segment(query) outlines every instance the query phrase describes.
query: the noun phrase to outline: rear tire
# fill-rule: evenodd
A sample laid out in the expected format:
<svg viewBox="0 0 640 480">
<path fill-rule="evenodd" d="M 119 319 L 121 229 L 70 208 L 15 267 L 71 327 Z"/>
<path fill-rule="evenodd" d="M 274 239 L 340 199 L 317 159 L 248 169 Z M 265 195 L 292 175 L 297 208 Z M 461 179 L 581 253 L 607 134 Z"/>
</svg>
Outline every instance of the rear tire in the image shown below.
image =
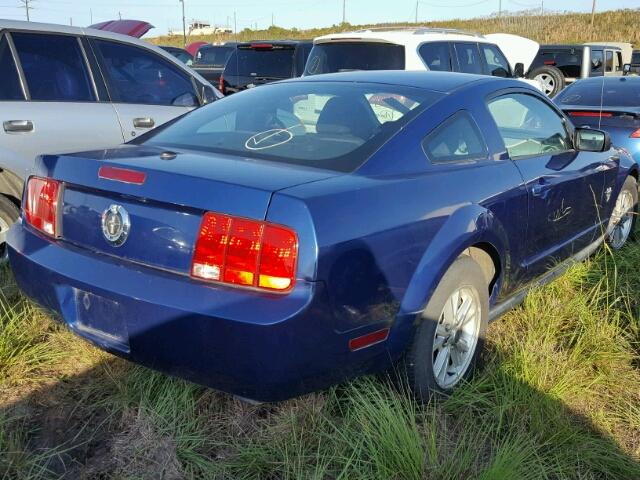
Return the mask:
<svg viewBox="0 0 640 480">
<path fill-rule="evenodd" d="M 629 175 L 626 179 L 616 200 L 608 226 L 606 240 L 610 247 L 616 251 L 624 247 L 629 239 L 633 237 L 635 226 L 638 207 L 638 194 L 637 181 Z"/>
<path fill-rule="evenodd" d="M 528 75 L 528 78 L 540 81 L 543 92 L 550 98 L 552 98 L 560 92 L 566 86 L 565 78 L 562 72 L 557 67 L 544 65 L 535 69 Z"/>
<path fill-rule="evenodd" d="M 487 283 L 481 267 L 470 257 L 465 255 L 458 258 L 444 275 L 420 317 L 412 344 L 405 355 L 403 369 L 410 387 L 418 399 L 426 401 L 435 393 L 449 394 L 462 380 L 469 378 L 476 365 L 483 347 L 489 312 L 489 300 Z"/>
<path fill-rule="evenodd" d="M 20 211 L 14 203 L 5 196 L 0 194 L 0 265 L 6 264 L 8 260 L 8 252 L 6 244 L 6 236 L 10 227 L 17 221 L 20 215 Z"/>
</svg>

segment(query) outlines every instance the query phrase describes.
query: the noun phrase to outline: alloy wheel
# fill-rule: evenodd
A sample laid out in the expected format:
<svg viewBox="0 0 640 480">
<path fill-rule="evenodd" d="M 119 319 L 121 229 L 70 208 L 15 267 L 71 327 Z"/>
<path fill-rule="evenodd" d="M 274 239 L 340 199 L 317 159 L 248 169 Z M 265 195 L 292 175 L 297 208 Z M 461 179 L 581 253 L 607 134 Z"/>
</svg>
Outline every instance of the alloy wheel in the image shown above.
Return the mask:
<svg viewBox="0 0 640 480">
<path fill-rule="evenodd" d="M 432 364 L 434 377 L 439 387 L 443 389 L 449 389 L 459 382 L 466 372 L 470 365 L 477 345 L 481 322 L 481 306 L 478 294 L 472 287 L 465 286 L 454 291 L 447 300 L 439 319 L 434 338 L 433 347 Z"/>
<path fill-rule="evenodd" d="M 609 242 L 614 249 L 619 249 L 624 245 L 629 237 L 633 223 L 633 195 L 627 190 L 622 190 L 618 197 L 613 211 L 611 221 L 611 227 L 609 235 Z"/>
<path fill-rule="evenodd" d="M 536 76 L 535 79 L 539 82 L 542 87 L 543 91 L 546 95 L 550 95 L 554 91 L 556 84 L 553 75 L 543 73 Z"/>
</svg>

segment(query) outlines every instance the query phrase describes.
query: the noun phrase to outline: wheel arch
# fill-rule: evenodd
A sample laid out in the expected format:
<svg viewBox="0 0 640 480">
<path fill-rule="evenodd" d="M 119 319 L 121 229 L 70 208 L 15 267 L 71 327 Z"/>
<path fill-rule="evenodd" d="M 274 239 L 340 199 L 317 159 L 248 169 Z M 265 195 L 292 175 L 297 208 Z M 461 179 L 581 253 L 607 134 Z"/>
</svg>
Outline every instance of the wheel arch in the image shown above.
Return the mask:
<svg viewBox="0 0 640 480">
<path fill-rule="evenodd" d="M 20 206 L 24 184 L 24 180 L 18 175 L 8 169 L 0 167 L 0 193 L 6 197 L 19 208 Z"/>
</svg>

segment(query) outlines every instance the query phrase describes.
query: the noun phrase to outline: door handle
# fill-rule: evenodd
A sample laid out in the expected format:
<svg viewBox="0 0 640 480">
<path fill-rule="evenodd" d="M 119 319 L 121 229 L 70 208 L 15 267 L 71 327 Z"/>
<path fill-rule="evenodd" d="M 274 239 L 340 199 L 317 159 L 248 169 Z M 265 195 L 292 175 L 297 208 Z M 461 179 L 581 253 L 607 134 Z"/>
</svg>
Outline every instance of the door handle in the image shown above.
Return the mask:
<svg viewBox="0 0 640 480">
<path fill-rule="evenodd" d="M 535 196 L 541 196 L 551 188 L 551 184 L 543 180 L 540 180 L 540 182 L 534 185 L 531 189 L 532 195 Z"/>
<path fill-rule="evenodd" d="M 147 129 L 152 128 L 155 126 L 155 122 L 153 118 L 147 117 L 143 117 L 139 118 L 134 118 L 133 120 L 133 124 L 135 128 L 142 128 Z"/>
<path fill-rule="evenodd" d="M 9 133 L 30 132 L 34 130 L 34 125 L 32 121 L 28 120 L 11 120 L 7 121 L 4 121 L 3 124 L 4 131 Z"/>
</svg>

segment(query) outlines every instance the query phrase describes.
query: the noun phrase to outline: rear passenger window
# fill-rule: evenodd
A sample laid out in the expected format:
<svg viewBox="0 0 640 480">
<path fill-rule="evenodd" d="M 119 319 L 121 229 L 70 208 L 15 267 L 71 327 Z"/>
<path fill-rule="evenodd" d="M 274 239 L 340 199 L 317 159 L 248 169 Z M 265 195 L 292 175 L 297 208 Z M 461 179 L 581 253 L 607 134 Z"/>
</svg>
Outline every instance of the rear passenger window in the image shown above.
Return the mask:
<svg viewBox="0 0 640 480">
<path fill-rule="evenodd" d="M 2 37 L 0 41 L 0 80 L 0 101 L 5 100 L 24 100 L 23 92 L 20 85 L 18 73 L 6 37 Z"/>
<path fill-rule="evenodd" d="M 591 61 L 592 73 L 603 73 L 603 54 L 602 50 L 592 50 L 591 55 Z"/>
<path fill-rule="evenodd" d="M 480 132 L 468 113 L 464 112 L 459 112 L 448 119 L 426 138 L 423 142 L 423 148 L 430 160 L 434 163 L 445 163 L 467 161 L 486 158 L 487 154 L 487 149 Z"/>
<path fill-rule="evenodd" d="M 450 50 L 449 42 L 428 42 L 419 47 L 419 53 L 426 66 L 433 71 L 451 71 L 452 69 Z"/>
<path fill-rule="evenodd" d="M 479 54 L 478 45 L 474 43 L 454 43 L 459 65 L 460 72 L 476 74 L 483 74 L 483 65 Z"/>
<path fill-rule="evenodd" d="M 607 50 L 606 53 L 606 72 L 612 72 L 613 70 L 613 61 L 614 57 L 613 55 L 613 51 Z"/>
<path fill-rule="evenodd" d="M 159 56 L 140 48 L 110 41 L 96 40 L 96 44 L 105 64 L 111 92 L 114 101 L 124 103 L 190 107 L 198 106 L 198 102 L 191 79 L 177 67 L 169 63 Z"/>
<path fill-rule="evenodd" d="M 490 44 L 483 44 L 481 47 L 488 70 L 489 75 L 500 77 L 510 77 L 510 67 L 506 58 L 497 46 Z"/>
<path fill-rule="evenodd" d="M 78 39 L 73 36 L 23 33 L 11 33 L 32 100 L 39 101 L 86 102 L 95 100 L 91 81 Z"/>
</svg>

